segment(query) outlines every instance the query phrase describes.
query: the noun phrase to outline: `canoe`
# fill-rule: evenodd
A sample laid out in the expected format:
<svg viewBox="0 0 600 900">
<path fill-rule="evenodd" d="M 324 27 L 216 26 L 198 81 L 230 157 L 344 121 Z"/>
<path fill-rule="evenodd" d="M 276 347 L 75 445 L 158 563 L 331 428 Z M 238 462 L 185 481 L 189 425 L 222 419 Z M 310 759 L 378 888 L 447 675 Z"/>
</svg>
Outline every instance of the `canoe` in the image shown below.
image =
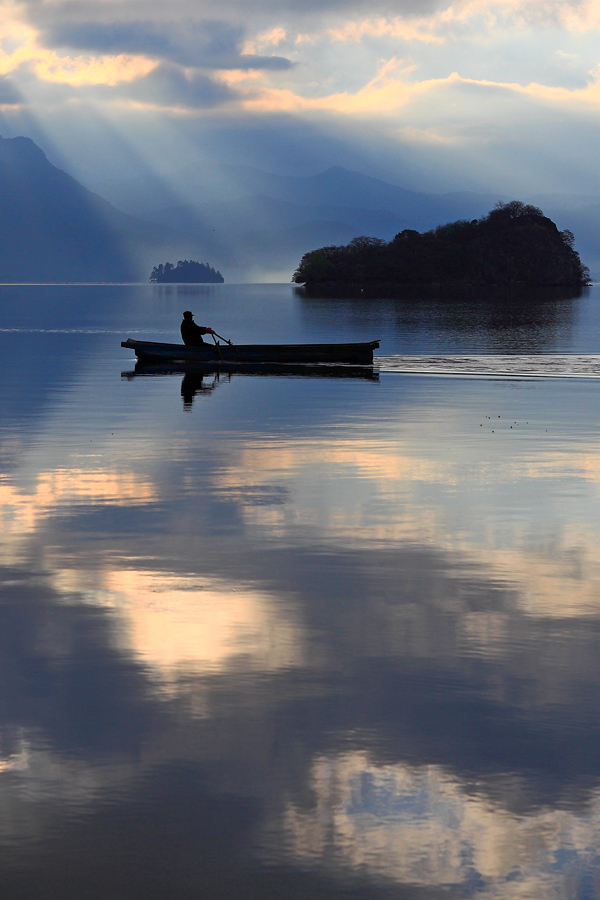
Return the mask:
<svg viewBox="0 0 600 900">
<path fill-rule="evenodd" d="M 130 338 L 120 343 L 122 347 L 133 350 L 138 359 L 145 360 L 180 362 L 190 361 L 212 362 L 306 364 L 334 363 L 339 364 L 369 365 L 373 364 L 373 350 L 379 347 L 379 341 L 356 343 L 312 344 L 235 345 L 206 343 L 199 348 L 176 344 L 134 340 Z"/>
</svg>

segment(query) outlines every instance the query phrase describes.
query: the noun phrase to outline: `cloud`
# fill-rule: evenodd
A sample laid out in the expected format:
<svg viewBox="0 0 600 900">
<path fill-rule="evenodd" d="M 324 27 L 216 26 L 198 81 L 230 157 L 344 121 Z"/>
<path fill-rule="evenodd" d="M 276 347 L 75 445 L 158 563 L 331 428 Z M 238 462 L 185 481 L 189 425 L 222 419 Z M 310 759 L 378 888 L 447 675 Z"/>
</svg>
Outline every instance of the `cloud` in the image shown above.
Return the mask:
<svg viewBox="0 0 600 900">
<path fill-rule="evenodd" d="M 593 186 L 598 180 L 592 148 L 598 137 L 597 114 L 600 96 L 596 31 L 600 18 L 600 0 L 372 0 L 262 0 L 242 9 L 238 0 L 224 0 L 210 9 L 205 0 L 110 0 L 25 0 L 21 4 L 0 0 L 0 26 L 6 37 L 0 45 L 0 73 L 13 81 L 0 83 L 4 120 L 10 119 L 11 133 L 22 133 L 26 116 L 41 122 L 59 145 L 86 142 L 83 123 L 98 115 L 141 152 L 164 165 L 155 149 L 185 128 L 182 151 L 267 167 L 283 172 L 340 164 L 378 174 L 426 190 L 466 187 L 513 193 L 531 179 L 537 188 L 564 190 L 566 184 Z M 204 111 L 200 130 L 197 115 L 182 116 L 182 110 Z M 21 93 L 25 105 L 6 106 Z M 230 129 L 246 138 L 229 142 Z M 255 148 L 268 147 L 266 157 Z"/>
<path fill-rule="evenodd" d="M 584 87 L 572 90 L 533 82 L 526 84 L 482 78 L 462 77 L 456 70 L 443 78 L 414 79 L 415 66 L 395 57 L 382 64 L 378 73 L 358 90 L 327 93 L 309 97 L 288 88 L 281 89 L 270 87 L 249 93 L 246 102 L 246 108 L 268 112 L 285 112 L 328 111 L 339 114 L 370 117 L 394 115 L 410 106 L 410 114 L 414 116 L 417 109 L 434 111 L 437 123 L 451 119 L 456 122 L 477 116 L 476 123 L 487 121 L 491 128 L 495 122 L 504 126 L 507 115 L 514 114 L 514 106 L 522 100 L 553 105 L 557 108 L 574 105 L 590 109 L 600 107 L 600 78 L 598 72 L 591 72 Z M 398 127 L 406 127 L 411 123 L 406 120 Z M 444 108 L 451 102 L 450 113 Z"/>
<path fill-rule="evenodd" d="M 227 85 L 196 72 L 191 72 L 169 63 L 161 63 L 148 74 L 113 88 L 103 89 L 103 96 L 116 96 L 123 99 L 128 99 L 156 107 L 199 109 L 213 107 L 230 101 L 236 98 L 236 93 Z"/>
<path fill-rule="evenodd" d="M 12 80 L 5 76 L 0 76 L 0 106 L 15 106 L 21 103 L 22 99 Z"/>
<path fill-rule="evenodd" d="M 549 897 L 549 873 L 558 878 L 557 886 L 576 879 L 577 869 L 588 872 L 590 847 L 595 846 L 600 832 L 600 798 L 596 791 L 586 808 L 580 810 L 546 807 L 518 814 L 507 809 L 506 796 L 492 798 L 470 788 L 439 765 L 408 765 L 402 762 L 374 763 L 365 752 L 352 751 L 314 757 L 310 783 L 314 801 L 311 807 L 289 800 L 279 829 L 271 828 L 292 859 L 309 861 L 324 860 L 335 854 L 336 864 L 348 871 L 372 872 L 399 883 L 431 887 L 440 884 L 449 894 L 468 895 L 477 872 L 477 894 L 482 898 L 502 897 L 509 900 L 527 897 Z M 561 867 L 564 847 L 569 846 L 569 865 Z M 574 887 L 570 895 L 575 896 L 579 888 Z M 517 794 L 513 778 L 511 788 Z"/>
<path fill-rule="evenodd" d="M 244 28 L 217 21 L 174 23 L 153 22 L 149 21 L 81 22 L 60 21 L 43 28 L 42 39 L 45 45 L 54 48 L 111 55 L 132 54 L 175 63 L 183 66 L 219 69 L 255 69 L 286 70 L 293 66 L 292 61 L 280 56 L 261 56 L 243 53 L 240 48 L 244 39 Z"/>
<path fill-rule="evenodd" d="M 222 20 L 247 25 L 251 22 L 279 19 L 278 23 L 269 27 L 280 27 L 283 21 L 315 20 L 323 15 L 335 15 L 345 18 L 358 12 L 364 14 L 365 6 L 364 0 L 258 0 L 250 6 L 241 7 L 239 0 L 221 0 L 218 6 L 219 16 Z M 23 4 L 31 23 L 49 26 L 54 22 L 118 21 L 129 22 L 138 20 L 140 4 L 137 0 L 115 0 L 109 3 L 92 0 L 47 0 L 26 0 Z M 156 0 L 144 0 L 143 7 L 148 20 L 166 23 L 170 22 L 197 21 L 213 17 L 215 7 L 206 0 L 172 0 L 169 4 Z M 373 0 L 369 7 L 373 15 L 421 17 L 448 6 L 447 0 Z"/>
<path fill-rule="evenodd" d="M 140 74 L 117 70 L 116 74 L 127 75 L 124 80 L 112 77 L 102 80 L 107 71 L 101 60 L 90 60 L 81 70 L 76 59 L 70 68 L 66 60 L 60 60 L 49 52 L 37 61 L 25 63 L 12 73 L 14 82 L 0 75 L 0 106 L 26 103 L 33 108 L 43 107 L 56 109 L 61 106 L 72 110 L 73 103 L 98 100 L 105 105 L 130 103 L 163 111 L 169 109 L 173 111 L 207 109 L 238 99 L 238 93 L 227 84 L 195 70 L 188 70 L 170 63 L 150 64 L 150 70 L 142 65 Z M 108 62 L 115 62 L 120 58 L 108 58 Z"/>
<path fill-rule="evenodd" d="M 38 112 L 41 107 L 46 111 L 77 99 L 77 92 L 73 85 L 61 78 L 49 78 L 41 77 L 37 67 L 45 68 L 46 60 L 42 59 L 37 61 L 31 60 L 22 63 L 13 70 L 10 77 L 14 91 L 20 99 L 17 101 L 21 107 Z"/>
</svg>

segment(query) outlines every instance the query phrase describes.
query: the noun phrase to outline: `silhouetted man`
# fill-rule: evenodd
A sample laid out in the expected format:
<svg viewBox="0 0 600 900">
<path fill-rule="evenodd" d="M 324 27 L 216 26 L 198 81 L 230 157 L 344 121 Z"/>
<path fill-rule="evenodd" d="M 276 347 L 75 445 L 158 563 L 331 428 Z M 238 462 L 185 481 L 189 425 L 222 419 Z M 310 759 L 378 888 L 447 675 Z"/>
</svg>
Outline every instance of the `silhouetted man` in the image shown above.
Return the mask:
<svg viewBox="0 0 600 900">
<path fill-rule="evenodd" d="M 183 341 L 186 346 L 200 346 L 204 343 L 202 335 L 215 333 L 212 328 L 197 325 L 193 320 L 194 317 L 192 311 L 185 311 L 183 314 L 183 320 L 181 324 L 181 334 Z"/>
</svg>

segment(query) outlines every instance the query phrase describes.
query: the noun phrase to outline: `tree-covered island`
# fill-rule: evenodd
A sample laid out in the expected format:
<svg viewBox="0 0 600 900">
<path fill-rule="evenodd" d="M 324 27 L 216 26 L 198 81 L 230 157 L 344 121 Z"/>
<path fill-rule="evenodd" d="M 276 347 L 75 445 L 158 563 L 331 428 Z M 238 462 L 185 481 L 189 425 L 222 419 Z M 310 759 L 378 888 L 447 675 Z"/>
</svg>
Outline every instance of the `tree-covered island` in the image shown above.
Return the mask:
<svg viewBox="0 0 600 900">
<path fill-rule="evenodd" d="M 438 227 L 423 234 L 407 228 L 389 242 L 377 238 L 357 237 L 346 246 L 328 246 L 306 253 L 293 276 L 293 282 L 311 287 L 417 285 L 499 285 L 522 284 L 534 286 L 557 285 L 588 285 L 590 276 L 574 247 L 574 236 L 569 230 L 562 231 L 535 206 L 512 201 L 498 204 L 484 218 L 470 221 L 461 220 Z"/>
<path fill-rule="evenodd" d="M 208 263 L 204 264 L 191 260 L 179 260 L 176 266 L 168 262 L 153 268 L 149 279 L 151 283 L 224 283 L 224 279 L 221 273 L 211 267 Z"/>
</svg>

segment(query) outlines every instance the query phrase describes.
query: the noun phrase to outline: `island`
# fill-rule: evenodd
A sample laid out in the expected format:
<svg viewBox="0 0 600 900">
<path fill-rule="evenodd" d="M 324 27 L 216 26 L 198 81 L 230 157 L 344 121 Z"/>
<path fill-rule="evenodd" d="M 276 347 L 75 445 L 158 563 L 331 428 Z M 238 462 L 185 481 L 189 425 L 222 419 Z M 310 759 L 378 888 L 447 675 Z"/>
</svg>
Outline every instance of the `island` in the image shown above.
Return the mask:
<svg viewBox="0 0 600 900">
<path fill-rule="evenodd" d="M 328 246 L 305 253 L 292 278 L 292 282 L 310 287 L 371 287 L 399 285 L 474 285 L 579 286 L 589 284 L 590 274 L 574 248 L 574 235 L 568 230 L 561 231 L 538 207 L 515 200 L 505 203 L 499 202 L 486 216 L 470 221 L 462 220 L 439 226 L 425 233 L 407 228 L 388 242 L 378 238 L 358 237 L 345 246 Z"/>
<path fill-rule="evenodd" d="M 175 266 L 169 262 L 153 268 L 149 279 L 151 283 L 224 283 L 224 279 L 221 273 L 213 268 L 208 263 L 203 264 L 193 260 L 179 260 Z"/>
</svg>

